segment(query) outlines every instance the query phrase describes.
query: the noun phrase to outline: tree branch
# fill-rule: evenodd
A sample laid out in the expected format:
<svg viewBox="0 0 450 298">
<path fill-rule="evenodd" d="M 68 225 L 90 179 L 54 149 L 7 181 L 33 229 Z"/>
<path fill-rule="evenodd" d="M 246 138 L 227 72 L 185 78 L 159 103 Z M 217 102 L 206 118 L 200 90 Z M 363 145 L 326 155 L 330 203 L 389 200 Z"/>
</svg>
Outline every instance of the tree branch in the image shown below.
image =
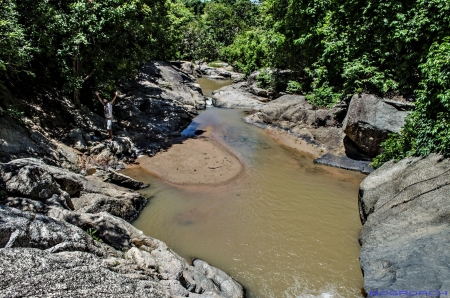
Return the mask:
<svg viewBox="0 0 450 298">
<path fill-rule="evenodd" d="M 95 71 L 97 69 L 94 68 L 91 73 L 84 78 L 83 81 L 85 81 L 91 77 Z"/>
</svg>

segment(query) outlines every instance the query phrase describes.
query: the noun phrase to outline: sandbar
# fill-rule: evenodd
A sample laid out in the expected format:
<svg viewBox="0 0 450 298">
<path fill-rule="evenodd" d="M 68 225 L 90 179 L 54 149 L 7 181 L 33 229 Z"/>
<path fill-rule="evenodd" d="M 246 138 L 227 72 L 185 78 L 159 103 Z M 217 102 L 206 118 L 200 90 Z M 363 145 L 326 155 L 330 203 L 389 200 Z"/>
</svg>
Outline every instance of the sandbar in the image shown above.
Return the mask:
<svg viewBox="0 0 450 298">
<path fill-rule="evenodd" d="M 207 127 L 205 133 L 195 138 L 191 138 L 187 139 L 180 144 L 175 144 L 166 151 L 160 152 L 151 157 L 147 156 L 141 156 L 136 160 L 140 167 L 154 174 L 165 181 L 178 185 L 219 185 L 230 181 L 239 176 L 244 171 L 244 166 L 237 156 L 224 145 L 212 137 L 212 127 Z"/>
</svg>

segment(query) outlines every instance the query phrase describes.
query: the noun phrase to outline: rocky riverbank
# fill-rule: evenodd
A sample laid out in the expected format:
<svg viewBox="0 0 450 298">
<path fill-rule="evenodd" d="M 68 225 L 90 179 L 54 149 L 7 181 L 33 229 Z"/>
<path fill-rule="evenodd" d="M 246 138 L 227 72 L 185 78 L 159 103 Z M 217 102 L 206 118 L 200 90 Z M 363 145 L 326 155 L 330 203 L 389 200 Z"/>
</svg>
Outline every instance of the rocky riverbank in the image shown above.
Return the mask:
<svg viewBox="0 0 450 298">
<path fill-rule="evenodd" d="M 228 70 L 195 65 L 175 67 L 165 62 L 152 61 L 143 67 L 135 81 L 122 81 L 122 93 L 115 107 L 114 140 L 108 143 L 103 118 L 95 108 L 83 105 L 79 110 L 58 93 L 41 94 L 37 99 L 26 101 L 2 89 L 0 111 L 0 235 L 1 274 L 0 297 L 19 297 L 33 294 L 43 296 L 84 296 L 141 295 L 157 297 L 244 297 L 244 289 L 227 274 L 201 260 L 189 264 L 160 241 L 147 236 L 130 224 L 146 204 L 148 199 L 133 191 L 147 186 L 115 171 L 135 161 L 139 154 L 156 155 L 152 160 L 137 160 L 165 179 L 175 184 L 205 184 L 206 167 L 218 177 L 206 179 L 213 184 L 225 182 L 239 175 L 244 167 L 235 156 L 207 135 L 186 142 L 183 147 L 171 146 L 182 141 L 180 133 L 207 103 L 193 75 L 234 79 L 235 83 L 214 92 L 213 102 L 217 107 L 238 108 L 250 111 L 244 121 L 266 129 L 280 142 L 320 157 L 316 162 L 367 173 L 373 171 L 368 166 L 372 157 L 380 152 L 379 145 L 389 134 L 400 130 L 412 105 L 404 101 L 381 98 L 368 94 L 356 95 L 330 109 L 319 109 L 312 106 L 300 95 L 278 94 L 275 100 L 272 94 L 259 90 L 252 81 L 240 82 L 242 77 Z M 388 163 L 367 177 L 360 187 L 359 205 L 363 229 L 360 236 L 362 269 L 367 293 L 408 289 L 448 290 L 450 277 L 445 254 L 448 227 L 446 201 L 449 194 L 449 161 L 435 154 L 425 158 L 409 158 L 397 163 Z M 215 154 L 222 163 L 218 166 L 209 163 Z M 26 113 L 21 113 L 9 105 L 17 102 Z M 160 165 L 169 158 L 173 159 L 172 166 Z M 187 156 L 196 156 L 196 161 L 187 161 Z M 303 143 L 292 142 L 290 138 L 301 139 Z"/>
<path fill-rule="evenodd" d="M 369 165 L 373 157 L 380 153 L 380 144 L 392 133 L 399 132 L 404 123 L 405 117 L 414 106 L 405 100 L 380 98 L 369 94 L 356 95 L 335 105 L 331 109 L 314 107 L 306 101 L 305 96 L 269 92 L 258 87 L 255 74 L 250 75 L 246 82 L 237 82 L 229 86 L 223 87 L 213 93 L 212 103 L 217 107 L 240 109 L 248 111 L 250 115 L 245 118 L 245 122 L 275 131 L 279 131 L 276 135 L 280 135 L 283 131 L 294 137 L 302 140 L 314 148 L 313 153 L 319 153 L 316 163 L 357 171 L 368 174 L 373 170 Z M 288 140 L 285 145 L 290 146 Z"/>
<path fill-rule="evenodd" d="M 189 264 L 159 240 L 146 236 L 130 224 L 138 215 L 147 202 L 146 198 L 133 191 L 147 186 L 116 172 L 141 154 L 152 155 L 182 140 L 180 132 L 187 127 L 199 109 L 205 109 L 205 99 L 194 82 L 194 78 L 165 62 L 151 61 L 143 67 L 135 81 L 122 81 L 121 94 L 115 106 L 114 139 L 109 143 L 102 114 L 93 107 L 83 106 L 78 109 L 67 99 L 54 92 L 27 99 L 3 89 L 0 110 L 0 195 L 0 271 L 0 297 L 20 297 L 32 295 L 51 297 L 63 296 L 104 297 L 118 296 L 175 297 L 244 297 L 244 289 L 224 272 L 198 259 Z"/>
<path fill-rule="evenodd" d="M 368 297 L 402 295 L 436 297 L 447 295 L 450 287 L 450 275 L 448 254 L 449 240 L 449 216 L 448 199 L 450 195 L 450 160 L 439 155 L 433 154 L 425 158 L 407 158 L 397 163 L 389 162 L 368 176 L 360 185 L 359 198 L 360 215 L 363 226 L 359 239 L 361 246 L 360 260 L 364 279 L 364 289 Z M 368 173 L 373 172 L 368 166 L 372 157 L 380 153 L 380 144 L 392 133 L 399 132 L 409 111 L 413 109 L 413 104 L 401 99 L 387 99 L 368 94 L 355 95 L 348 102 L 344 102 L 330 109 L 316 109 L 306 102 L 304 96 L 290 95 L 283 95 L 273 100 L 262 99 L 249 89 L 249 83 L 238 83 L 215 92 L 213 101 L 218 107 L 243 108 L 253 113 L 245 118 L 246 122 L 274 131 L 285 131 L 295 138 L 300 138 L 325 152 L 316 162 Z M 281 138 L 282 143 L 289 142 Z"/>
<path fill-rule="evenodd" d="M 75 171 L 111 167 L 119 169 L 124 168 L 124 163 L 133 161 L 139 154 L 152 155 L 181 141 L 180 134 L 197 114 L 197 111 L 205 108 L 206 102 L 201 92 L 194 83 L 195 78 L 184 73 L 165 62 L 151 61 L 142 68 L 135 80 L 121 82 L 121 92 L 114 106 L 114 119 L 113 126 L 114 138 L 112 142 L 104 142 L 108 135 L 105 126 L 102 107 L 92 96 L 92 106 L 82 105 L 79 110 L 66 98 L 55 91 L 29 98 L 25 98 L 2 89 L 2 103 L 0 107 L 0 162 L 7 162 L 16 158 L 33 157 L 41 158 L 50 164 L 68 168 Z"/>
<path fill-rule="evenodd" d="M 129 224 L 139 213 L 148 200 L 133 191 L 106 183 L 97 177 L 85 177 L 57 167 L 49 166 L 36 159 L 17 159 L 11 162 L 0 164 L 0 185 L 2 196 L 0 203 L 0 253 L 2 261 L 0 267 L 2 278 L 0 282 L 0 297 L 19 297 L 31 295 L 46 296 L 81 296 L 110 297 L 115 295 L 161 297 L 243 297 L 243 288 L 228 275 L 200 260 L 195 260 L 191 266 L 162 242 L 147 236 Z"/>
</svg>

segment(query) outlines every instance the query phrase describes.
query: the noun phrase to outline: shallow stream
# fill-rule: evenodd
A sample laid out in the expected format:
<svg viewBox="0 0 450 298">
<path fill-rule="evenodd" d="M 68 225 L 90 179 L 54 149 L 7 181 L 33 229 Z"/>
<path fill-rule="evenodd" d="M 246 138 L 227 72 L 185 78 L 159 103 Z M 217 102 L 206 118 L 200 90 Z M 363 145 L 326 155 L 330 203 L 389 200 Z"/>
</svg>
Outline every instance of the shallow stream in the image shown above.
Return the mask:
<svg viewBox="0 0 450 298">
<path fill-rule="evenodd" d="M 365 176 L 359 173 L 313 164 L 313 156 L 297 152 L 276 142 L 262 129 L 245 123 L 241 118 L 245 115 L 239 111 L 209 107 L 195 119 L 189 132 L 208 126 L 214 126 L 214 135 L 225 143 L 245 164 L 247 170 L 237 179 L 223 186 L 179 188 L 170 185 L 142 169 L 127 169 L 123 173 L 152 185 L 142 193 L 150 198 L 148 205 L 133 224 L 146 234 L 163 241 L 176 252 L 188 260 L 200 258 L 230 274 L 246 288 L 248 297 L 362 297 L 361 291 L 363 280 L 358 260 L 360 247 L 357 240 L 361 227 L 357 207 L 358 185 Z M 206 96 L 219 87 L 209 84 L 207 78 L 199 81 Z"/>
</svg>

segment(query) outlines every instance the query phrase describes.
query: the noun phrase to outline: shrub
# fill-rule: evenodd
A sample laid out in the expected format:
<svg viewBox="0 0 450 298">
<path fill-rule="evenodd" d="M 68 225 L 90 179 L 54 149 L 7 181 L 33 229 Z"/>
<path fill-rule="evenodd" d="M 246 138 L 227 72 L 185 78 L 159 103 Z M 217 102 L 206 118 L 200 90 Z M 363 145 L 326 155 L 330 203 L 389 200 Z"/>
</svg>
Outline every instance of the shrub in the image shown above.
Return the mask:
<svg viewBox="0 0 450 298">
<path fill-rule="evenodd" d="M 291 81 L 290 79 L 287 84 L 286 92 L 291 93 L 295 93 L 299 94 L 302 93 L 303 89 L 303 85 L 300 83 L 296 81 Z"/>
</svg>

